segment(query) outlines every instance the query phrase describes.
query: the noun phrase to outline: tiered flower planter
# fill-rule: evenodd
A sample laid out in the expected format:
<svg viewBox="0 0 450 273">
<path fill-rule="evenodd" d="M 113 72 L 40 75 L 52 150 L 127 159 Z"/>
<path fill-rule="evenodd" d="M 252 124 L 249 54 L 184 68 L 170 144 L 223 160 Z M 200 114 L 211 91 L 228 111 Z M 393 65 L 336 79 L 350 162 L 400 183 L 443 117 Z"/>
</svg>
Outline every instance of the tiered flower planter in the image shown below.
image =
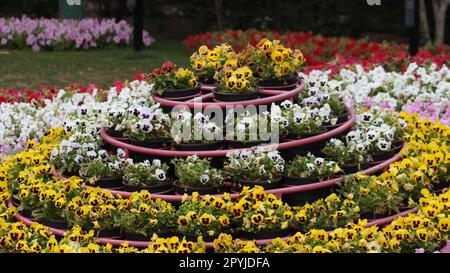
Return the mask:
<svg viewBox="0 0 450 273">
<path fill-rule="evenodd" d="M 176 106 L 183 105 L 192 109 L 199 106 L 203 108 L 214 105 L 223 109 L 228 106 L 239 105 L 245 106 L 250 105 L 268 105 L 281 102 L 287 99 L 294 99 L 303 89 L 303 83 L 299 83 L 291 90 L 261 89 L 262 98 L 238 102 L 217 102 L 213 101 L 213 95 L 210 91 L 215 87 L 212 85 L 202 85 L 202 95 L 184 100 L 164 98 L 154 95 L 154 101 L 161 104 L 163 107 L 172 108 Z M 250 148 L 229 149 L 231 148 L 220 149 L 200 150 L 179 150 L 164 148 L 139 146 L 124 139 L 109 135 L 105 129 L 101 129 L 100 135 L 108 145 L 125 150 L 126 155 L 132 154 L 144 157 L 155 158 L 187 157 L 195 154 L 200 157 L 224 158 L 228 152 Z M 263 146 L 270 148 L 275 148 L 282 152 L 291 149 L 307 149 L 316 143 L 323 142 L 344 133 L 350 129 L 355 122 L 355 114 L 352 109 L 347 107 L 348 119 L 336 126 L 321 134 L 293 140 L 287 139 L 275 144 L 268 143 Z M 328 190 L 345 177 L 338 177 L 329 180 L 318 182 L 295 185 L 291 185 L 287 184 L 282 187 L 273 189 L 267 189 L 266 192 L 274 194 L 281 199 L 284 196 L 299 194 L 313 194 L 314 192 Z M 373 165 L 363 171 L 364 174 L 373 174 L 384 170 L 392 163 L 400 159 L 399 152 L 386 160 Z M 129 242 L 129 245 L 141 248 L 148 247 L 149 241 L 135 241 L 123 240 L 115 238 L 103 238 L 97 237 L 98 242 L 104 244 L 109 243 L 113 245 L 119 245 L 125 242 Z M 151 195 L 155 199 L 159 198 L 168 202 L 181 202 L 183 197 L 170 190 L 168 191 L 156 192 Z M 388 223 L 396 217 L 412 213 L 416 209 L 411 209 L 395 215 L 372 221 L 367 226 L 376 225 L 383 225 Z M 106 189 L 115 195 L 119 195 L 125 198 L 131 197 L 132 192 L 130 191 L 111 189 Z M 30 226 L 34 220 L 17 213 L 16 219 Z M 270 243 L 274 238 L 266 238 L 262 239 L 256 235 L 255 239 L 256 245 L 262 245 Z M 58 236 L 63 236 L 66 231 L 65 229 L 50 228 L 51 232 Z M 237 200 L 240 196 L 239 193 L 231 193 L 230 197 Z M 211 241 L 206 243 L 207 248 L 213 248 Z M 222 196 L 222 192 L 214 195 Z M 10 200 L 9 206 L 14 206 Z M 281 239 L 286 239 L 289 237 L 284 237 Z M 407 145 L 404 143 L 403 148 Z"/>
</svg>

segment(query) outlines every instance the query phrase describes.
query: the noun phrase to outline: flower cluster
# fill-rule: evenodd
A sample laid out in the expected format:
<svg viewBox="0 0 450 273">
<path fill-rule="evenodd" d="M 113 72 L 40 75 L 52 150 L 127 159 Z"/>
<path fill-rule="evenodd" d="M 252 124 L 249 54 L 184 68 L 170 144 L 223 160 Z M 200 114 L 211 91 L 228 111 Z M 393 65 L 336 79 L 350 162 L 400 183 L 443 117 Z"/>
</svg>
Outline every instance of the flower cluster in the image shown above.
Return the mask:
<svg viewBox="0 0 450 273">
<path fill-rule="evenodd" d="M 249 67 L 245 66 L 237 68 L 234 68 L 225 66 L 220 72 L 216 73 L 215 78 L 218 82 L 218 86 L 217 91 L 221 92 L 234 93 L 243 93 L 256 92 L 255 81 L 253 74 Z"/>
<path fill-rule="evenodd" d="M 205 45 L 200 46 L 197 51 L 193 53 L 190 57 L 191 64 L 192 68 L 196 71 L 196 73 L 203 82 L 210 82 L 213 78 L 216 72 L 220 70 L 225 67 L 228 67 L 233 69 L 237 69 L 237 58 L 236 54 L 233 49 L 230 45 L 224 43 L 220 45 L 216 46 L 212 49 L 210 49 Z"/>
<path fill-rule="evenodd" d="M 231 212 L 229 209 L 233 204 L 233 203 L 227 194 L 224 198 L 207 195 L 201 198 L 196 192 L 191 199 L 185 199 L 177 210 L 178 220 L 177 220 L 179 229 L 183 234 L 190 235 L 202 235 L 209 236 L 214 238 L 219 234 L 225 231 L 230 231 L 232 222 L 233 221 Z"/>
<path fill-rule="evenodd" d="M 153 84 L 153 91 L 159 95 L 163 95 L 166 90 L 193 88 L 198 86 L 198 79 L 192 71 L 188 69 L 184 68 L 178 68 L 176 71 L 176 65 L 169 61 L 167 61 L 162 64 L 161 68 L 155 68 L 147 77 L 149 82 Z"/>
<path fill-rule="evenodd" d="M 135 163 L 131 161 L 133 160 L 128 160 L 127 164 L 123 172 L 123 179 L 127 184 L 137 186 L 146 186 L 155 184 L 167 181 L 168 178 L 167 173 L 170 167 L 165 163 L 161 163 L 161 160 L 155 159 L 151 162 L 147 160 L 143 162 Z"/>
<path fill-rule="evenodd" d="M 285 175 L 293 177 L 299 177 L 316 178 L 320 180 L 325 180 L 333 176 L 338 174 L 342 171 L 337 162 L 332 161 L 319 157 L 310 154 L 306 156 L 297 156 L 291 161 L 286 165 L 285 171 Z"/>
<path fill-rule="evenodd" d="M 237 152 L 231 152 L 227 154 L 228 160 L 225 164 L 224 169 L 225 175 L 235 182 L 273 182 L 280 179 L 284 169 L 284 160 L 280 155 L 278 151 L 272 151 L 259 148 L 254 151 L 244 150 Z"/>
<path fill-rule="evenodd" d="M 190 156 L 184 159 L 182 158 L 176 158 L 171 161 L 175 166 L 175 174 L 179 180 L 178 182 L 183 186 L 198 187 L 212 186 L 217 187 L 222 185 L 224 179 L 223 176 L 222 171 L 215 168 L 211 167 L 211 160 L 206 158 L 200 158 L 194 155 L 195 156 Z"/>
<path fill-rule="evenodd" d="M 292 49 L 284 47 L 279 40 L 271 41 L 267 39 L 262 39 L 255 47 L 250 45 L 243 51 L 239 55 L 239 62 L 248 66 L 253 72 L 256 77 L 260 79 L 280 79 L 284 80 L 289 77 L 296 77 L 295 73 L 299 70 L 304 63 L 305 60 L 301 51 L 297 49 L 293 51 Z"/>
<path fill-rule="evenodd" d="M 211 142 L 222 139 L 222 129 L 212 121 L 209 120 L 209 117 L 199 112 L 194 115 L 188 110 L 183 110 L 179 112 L 172 112 L 172 117 L 173 121 L 171 129 L 171 135 L 174 142 L 178 144 L 183 143 L 206 143 Z"/>
<path fill-rule="evenodd" d="M 47 19 L 43 18 L 39 19 L 32 19 L 25 16 L 21 18 L 0 18 L 0 47 L 15 48 L 30 48 L 34 51 L 38 51 L 42 49 L 49 50 L 87 49 L 92 48 L 103 48 L 116 45 L 117 46 L 129 45 L 132 40 L 133 28 L 125 21 L 117 21 L 113 19 L 84 19 L 79 21 L 75 20 L 65 20 Z M 155 40 L 145 31 L 143 31 L 143 41 L 145 46 L 150 46 Z"/>
</svg>

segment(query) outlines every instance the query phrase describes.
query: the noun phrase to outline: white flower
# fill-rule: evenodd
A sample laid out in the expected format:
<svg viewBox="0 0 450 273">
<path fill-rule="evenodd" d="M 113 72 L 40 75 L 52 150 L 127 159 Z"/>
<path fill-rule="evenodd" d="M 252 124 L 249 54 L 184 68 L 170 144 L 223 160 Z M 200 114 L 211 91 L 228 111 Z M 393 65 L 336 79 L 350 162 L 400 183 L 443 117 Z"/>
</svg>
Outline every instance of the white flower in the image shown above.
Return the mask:
<svg viewBox="0 0 450 273">
<path fill-rule="evenodd" d="M 277 162 L 281 157 L 278 152 L 279 151 L 270 151 L 272 152 L 268 152 L 267 155 L 273 162 Z"/>
<path fill-rule="evenodd" d="M 166 180 L 166 176 L 165 172 L 161 169 L 156 169 L 155 174 L 155 176 L 158 180 L 162 181 Z"/>
<path fill-rule="evenodd" d="M 209 182 L 210 179 L 209 176 L 210 175 L 204 174 L 200 176 L 200 182 L 205 185 Z"/>
<path fill-rule="evenodd" d="M 159 159 L 153 159 L 152 164 L 153 165 L 159 167 L 161 166 L 161 160 Z"/>
<path fill-rule="evenodd" d="M 368 132 L 367 133 L 367 138 L 369 141 L 373 141 L 377 140 L 379 136 L 378 132 L 377 132 L 373 130 L 372 130 Z"/>
<path fill-rule="evenodd" d="M 324 159 L 319 157 L 315 159 L 315 164 L 318 166 L 322 166 L 324 162 Z"/>
<path fill-rule="evenodd" d="M 382 151 L 386 151 L 390 149 L 391 144 L 385 140 L 384 139 L 380 139 L 377 144 L 378 149 L 380 149 Z"/>
<path fill-rule="evenodd" d="M 103 160 L 105 160 L 108 156 L 108 154 L 106 150 L 100 150 L 98 153 L 99 158 Z"/>
<path fill-rule="evenodd" d="M 94 151 L 89 151 L 85 154 L 89 157 L 90 160 L 94 160 L 97 156 L 97 153 Z"/>
<path fill-rule="evenodd" d="M 245 160 L 250 158 L 252 154 L 251 151 L 247 150 L 242 150 L 239 155 L 241 157 L 239 158 L 245 159 Z"/>
<path fill-rule="evenodd" d="M 364 144 L 360 143 L 358 143 L 355 147 L 358 152 L 363 152 L 366 148 Z"/>
<path fill-rule="evenodd" d="M 122 159 L 124 159 L 126 155 L 124 150 L 120 148 L 118 148 L 117 151 L 117 156 Z"/>
<path fill-rule="evenodd" d="M 284 101 L 279 105 L 284 109 L 291 109 L 293 105 L 293 104 L 290 100 L 286 100 Z"/>
<path fill-rule="evenodd" d="M 309 172 L 312 172 L 315 168 L 316 166 L 312 163 L 308 163 L 307 162 L 306 167 Z"/>
<path fill-rule="evenodd" d="M 79 164 L 83 162 L 84 158 L 83 160 L 83 156 L 79 155 L 77 155 L 74 159 L 75 162 Z"/>
</svg>

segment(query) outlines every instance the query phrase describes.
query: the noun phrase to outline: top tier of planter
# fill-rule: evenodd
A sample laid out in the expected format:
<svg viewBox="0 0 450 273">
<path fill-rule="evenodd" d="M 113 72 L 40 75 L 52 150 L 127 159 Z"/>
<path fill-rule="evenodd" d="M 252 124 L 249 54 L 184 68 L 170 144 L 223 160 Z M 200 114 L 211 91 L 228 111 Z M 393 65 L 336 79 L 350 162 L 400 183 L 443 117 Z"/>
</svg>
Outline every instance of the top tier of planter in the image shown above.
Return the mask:
<svg viewBox="0 0 450 273">
<path fill-rule="evenodd" d="M 289 91 L 270 89 L 261 89 L 260 94 L 266 97 L 253 100 L 230 102 L 206 102 L 213 97 L 213 93 L 207 93 L 184 101 L 180 101 L 164 98 L 154 95 L 154 101 L 166 107 L 185 106 L 193 109 L 199 107 L 203 108 L 214 105 L 222 108 L 239 105 L 243 106 L 254 105 L 267 105 L 273 103 L 281 102 L 287 99 L 292 99 L 298 95 L 303 89 L 304 83 L 302 82 L 293 89 Z M 232 151 L 248 149 L 250 148 L 212 150 L 202 151 L 180 151 L 169 149 L 148 148 L 127 143 L 109 135 L 103 128 L 100 132 L 101 137 L 108 143 L 115 147 L 142 154 L 164 157 L 186 157 L 194 155 L 201 157 L 225 157 L 228 152 Z M 355 114 L 351 107 L 346 107 L 349 115 L 348 120 L 339 126 L 321 134 L 296 140 L 284 140 L 279 143 L 273 143 L 265 144 L 264 147 L 282 150 L 296 148 L 330 139 L 339 135 L 349 130 L 355 122 Z M 202 90 L 207 92 L 212 90 L 215 86 L 207 85 L 203 85 Z"/>
<path fill-rule="evenodd" d="M 272 103 L 282 102 L 287 99 L 291 99 L 297 96 L 304 88 L 304 82 L 303 81 L 292 86 L 292 90 L 287 91 L 285 90 L 281 90 L 276 87 L 271 88 L 267 87 L 259 87 L 259 93 L 263 98 L 241 101 L 224 102 L 214 101 L 214 95 L 212 92 L 216 85 L 204 84 L 201 87 L 202 95 L 191 96 L 180 98 L 165 98 L 157 95 L 153 95 L 154 101 L 164 107 L 168 107 L 185 106 L 194 109 L 195 107 L 199 107 L 203 108 L 211 106 L 217 106 L 225 109 L 228 106 L 238 106 L 236 105 L 245 106 L 252 105 L 256 106 L 263 105 L 268 105 Z"/>
</svg>

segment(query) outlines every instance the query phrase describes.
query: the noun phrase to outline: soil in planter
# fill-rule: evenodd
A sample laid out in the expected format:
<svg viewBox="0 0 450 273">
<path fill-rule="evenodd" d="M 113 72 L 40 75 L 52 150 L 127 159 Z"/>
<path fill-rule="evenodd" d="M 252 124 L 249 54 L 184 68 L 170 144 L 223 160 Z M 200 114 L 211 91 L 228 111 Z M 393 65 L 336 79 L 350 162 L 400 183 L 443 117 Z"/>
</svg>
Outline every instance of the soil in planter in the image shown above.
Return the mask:
<svg viewBox="0 0 450 273">
<path fill-rule="evenodd" d="M 150 192 L 151 193 L 158 193 L 166 191 L 172 189 L 172 181 L 170 180 L 166 180 L 166 181 L 152 185 L 142 186 L 129 185 L 126 181 L 123 181 L 123 184 L 125 191 L 130 192 L 138 192 L 142 190 L 146 190 Z"/>
<path fill-rule="evenodd" d="M 258 86 L 262 88 L 268 89 L 272 88 L 273 89 L 280 90 L 284 90 L 288 91 L 293 90 L 298 82 L 298 77 L 292 76 L 291 76 L 284 79 L 270 79 L 262 80 L 262 79 L 257 82 Z"/>
<path fill-rule="evenodd" d="M 363 163 L 359 164 L 352 164 L 341 166 L 342 169 L 346 175 L 356 173 L 358 172 L 369 168 L 369 164 L 367 163 Z"/>
<path fill-rule="evenodd" d="M 177 181 L 173 183 L 173 184 L 175 191 L 176 194 L 182 195 L 186 194 L 190 195 L 194 192 L 198 192 L 200 195 L 213 194 L 217 194 L 221 192 L 221 188 L 216 187 L 212 186 L 202 187 L 187 187 L 180 185 Z"/>
<path fill-rule="evenodd" d="M 223 141 L 213 141 L 215 142 L 208 143 L 188 144 L 183 143 L 181 144 L 175 144 L 173 145 L 176 150 L 181 151 L 207 151 L 218 150 L 222 148 L 223 146 Z"/>
<path fill-rule="evenodd" d="M 264 144 L 266 144 L 270 142 L 269 140 L 265 141 L 260 140 L 258 141 L 247 141 L 231 140 L 227 140 L 228 146 L 229 148 L 234 149 L 248 148 L 258 146 Z"/>
<path fill-rule="evenodd" d="M 259 91 L 248 93 L 229 93 L 216 91 L 216 89 L 212 91 L 214 95 L 214 99 L 217 101 L 224 102 L 229 102 L 244 101 L 258 99 L 259 97 Z"/>
<path fill-rule="evenodd" d="M 200 90 L 201 85 L 197 85 L 199 86 L 193 88 L 177 89 L 170 89 L 164 90 L 163 94 L 161 95 L 160 96 L 160 97 L 165 98 L 180 98 L 194 96 L 199 95 L 201 92 L 201 88 Z"/>
<path fill-rule="evenodd" d="M 286 203 L 291 206 L 302 206 L 307 203 L 311 203 L 316 201 L 329 195 L 332 187 L 325 187 L 317 189 L 301 192 L 286 194 L 282 194 L 282 201 Z M 303 178 L 299 177 L 283 176 L 282 181 L 282 186 L 284 187 L 304 185 L 321 182 L 318 178 L 303 177 Z"/>
<path fill-rule="evenodd" d="M 280 237 L 280 238 L 289 236 L 290 232 L 290 228 L 286 228 L 288 229 L 273 231 L 267 231 L 255 232 L 239 231 L 238 233 L 238 237 L 243 239 L 252 240 L 257 240 L 274 239 L 278 237 Z"/>
<path fill-rule="evenodd" d="M 61 219 L 58 220 L 45 218 L 40 218 L 42 219 L 37 219 L 38 222 L 45 226 L 57 229 L 68 229 L 68 224 L 65 220 Z"/>
</svg>

